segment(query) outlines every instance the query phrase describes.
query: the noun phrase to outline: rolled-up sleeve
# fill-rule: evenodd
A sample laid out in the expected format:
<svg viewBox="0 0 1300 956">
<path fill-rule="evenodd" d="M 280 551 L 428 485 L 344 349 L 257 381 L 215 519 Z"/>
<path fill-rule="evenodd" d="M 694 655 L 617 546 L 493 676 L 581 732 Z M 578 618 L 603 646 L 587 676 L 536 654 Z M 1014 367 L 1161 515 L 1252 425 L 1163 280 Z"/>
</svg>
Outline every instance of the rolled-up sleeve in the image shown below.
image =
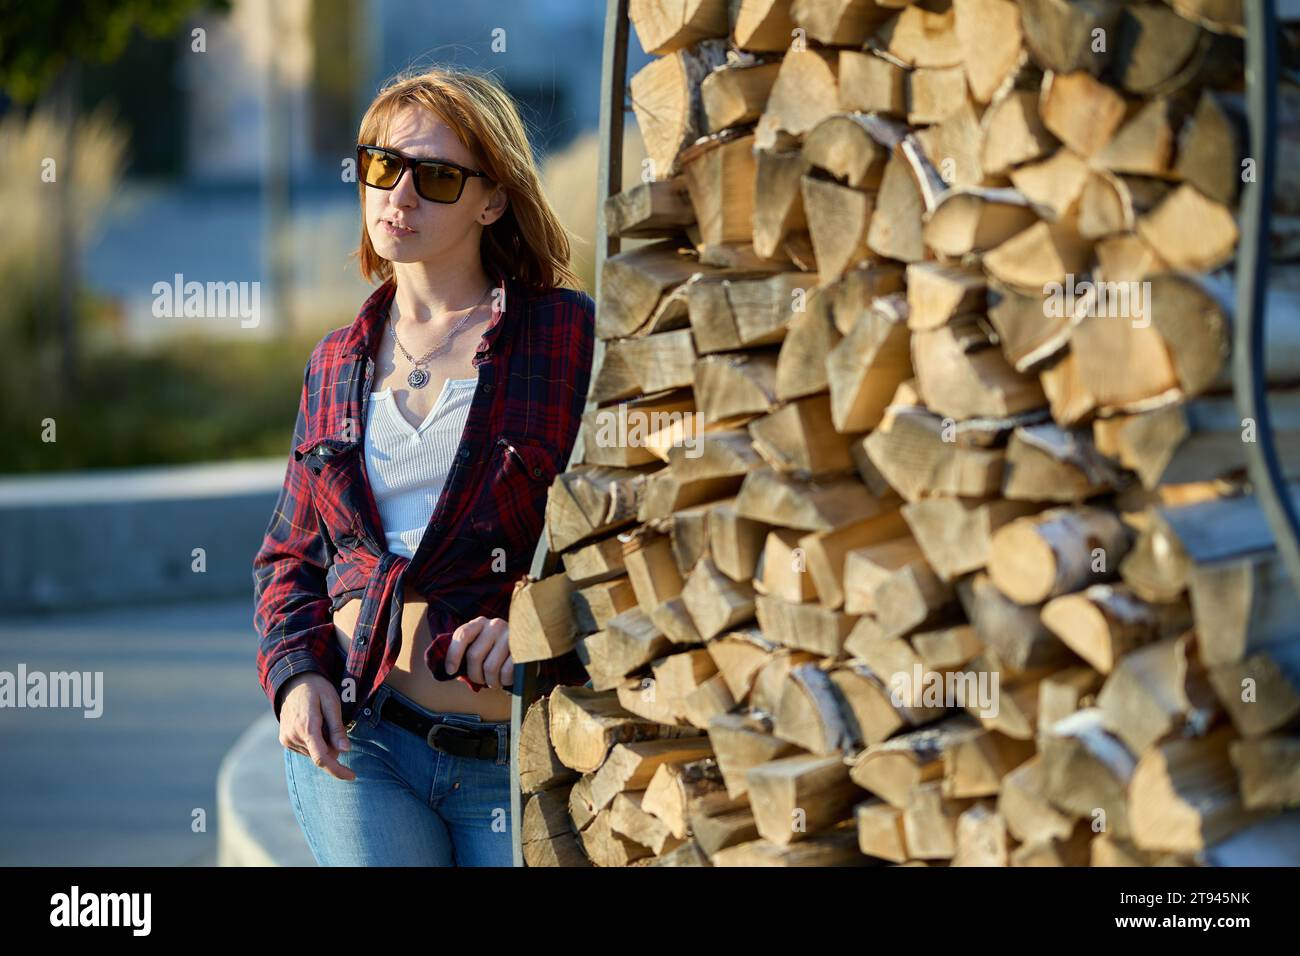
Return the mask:
<svg viewBox="0 0 1300 956">
<path fill-rule="evenodd" d="M 278 691 L 291 676 L 306 672 L 319 672 L 337 682 L 341 680 L 344 661 L 336 643 L 326 577 L 330 557 L 328 537 L 313 502 L 311 488 L 305 466 L 293 452 L 306 440 L 309 375 L 305 376 L 285 478 L 262 542 L 253 560 L 254 625 L 259 637 L 257 659 L 260 682 L 279 720 L 281 704 Z"/>
</svg>

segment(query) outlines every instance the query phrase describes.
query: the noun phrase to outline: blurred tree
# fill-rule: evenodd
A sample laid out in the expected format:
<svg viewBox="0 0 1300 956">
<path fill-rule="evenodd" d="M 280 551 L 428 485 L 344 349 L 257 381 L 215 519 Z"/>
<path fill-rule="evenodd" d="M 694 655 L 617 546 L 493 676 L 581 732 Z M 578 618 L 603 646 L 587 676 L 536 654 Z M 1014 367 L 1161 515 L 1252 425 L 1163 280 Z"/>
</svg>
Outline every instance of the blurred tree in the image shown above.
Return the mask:
<svg viewBox="0 0 1300 956">
<path fill-rule="evenodd" d="M 190 14 L 200 9 L 229 9 L 229 0 L 64 0 L 56 3 L 25 0 L 0 0 L 0 88 L 17 101 L 31 102 L 50 89 L 64 129 L 59 153 L 62 158 L 61 181 L 71 187 L 76 105 L 77 100 L 80 62 L 109 62 L 120 56 L 136 28 L 153 35 L 173 34 Z M 75 207 L 70 187 L 58 190 L 58 211 L 60 296 L 57 321 L 61 357 L 59 377 L 65 398 L 73 396 L 77 390 L 78 354 L 74 304 L 78 265 L 72 219 Z"/>
<path fill-rule="evenodd" d="M 156 37 L 174 33 L 191 13 L 204 9 L 229 10 L 230 0 L 61 0 L 57 2 L 33 2 L 29 0 L 0 0 L 0 87 L 16 101 L 31 102 L 57 80 L 69 64 L 78 61 L 108 63 L 120 56 L 135 29 Z"/>
</svg>

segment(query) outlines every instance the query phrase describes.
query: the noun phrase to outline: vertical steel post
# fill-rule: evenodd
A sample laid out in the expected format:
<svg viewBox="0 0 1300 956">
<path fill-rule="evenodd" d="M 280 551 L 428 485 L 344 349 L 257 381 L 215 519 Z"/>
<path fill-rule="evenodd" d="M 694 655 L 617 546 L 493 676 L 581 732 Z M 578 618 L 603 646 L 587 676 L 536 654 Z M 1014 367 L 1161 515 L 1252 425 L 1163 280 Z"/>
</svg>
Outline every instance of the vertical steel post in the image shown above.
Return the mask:
<svg viewBox="0 0 1300 956">
<path fill-rule="evenodd" d="M 1300 519 L 1278 458 L 1269 408 L 1265 367 L 1265 304 L 1269 265 L 1269 224 L 1275 180 L 1277 89 L 1279 78 L 1274 0 L 1245 0 L 1246 93 L 1249 121 L 1250 157 L 1255 163 L 1255 182 L 1243 184 L 1241 210 L 1241 236 L 1236 263 L 1236 316 L 1233 353 L 1233 384 L 1239 415 L 1256 423 L 1256 442 L 1246 443 L 1248 472 L 1255 495 L 1273 531 L 1277 550 L 1295 586 L 1300 591 Z"/>
<path fill-rule="evenodd" d="M 598 176 L 595 276 L 596 280 L 596 302 L 600 301 L 602 272 L 605 257 L 619 253 L 620 239 L 609 235 L 606 226 L 604 200 L 621 190 L 629 23 L 628 18 L 628 0 L 607 0 L 602 65 L 602 88 L 600 106 L 600 161 Z M 537 696 L 538 664 L 516 664 L 512 695 L 511 720 L 511 830 L 514 867 L 523 866 L 522 845 L 522 795 L 519 776 L 519 745 L 523 715 Z M 557 558 L 549 552 L 544 531 L 534 556 L 531 573 L 534 578 L 544 577 L 555 569 Z M 603 342 L 597 341 L 594 348 L 592 383 L 603 359 Z M 571 451 L 569 468 L 583 460 L 580 440 Z M 587 409 L 595 403 L 588 400 Z"/>
</svg>

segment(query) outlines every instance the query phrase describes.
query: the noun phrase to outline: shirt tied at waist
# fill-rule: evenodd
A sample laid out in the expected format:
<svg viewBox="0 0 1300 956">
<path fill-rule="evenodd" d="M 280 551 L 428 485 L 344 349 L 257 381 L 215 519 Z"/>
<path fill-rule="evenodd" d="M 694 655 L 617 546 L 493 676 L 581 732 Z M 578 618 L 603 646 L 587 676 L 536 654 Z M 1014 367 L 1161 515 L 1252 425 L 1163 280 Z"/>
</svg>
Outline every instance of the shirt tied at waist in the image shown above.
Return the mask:
<svg viewBox="0 0 1300 956">
<path fill-rule="evenodd" d="M 349 677 L 353 681 L 351 694 L 343 694 L 343 716 L 345 723 L 350 721 L 359 702 L 357 688 L 378 689 L 394 666 L 401 648 L 405 583 L 429 600 L 428 615 L 431 639 L 424 653 L 425 664 L 437 681 L 460 680 L 477 693 L 486 685 L 472 680 L 464 671 L 466 658 L 462 658 L 461 668 L 454 675 L 446 670 L 445 661 L 455 629 L 462 623 L 454 612 L 439 605 L 440 601 L 433 586 L 431 568 L 436 562 L 424 559 L 417 570 L 411 560 L 388 550 L 380 555 L 363 546 L 353 552 L 352 559 L 356 567 L 367 579 L 355 633 L 345 670 L 345 691 Z M 505 607 L 483 611 L 489 616 L 499 616 L 505 613 L 512 588 L 503 588 L 501 602 Z M 383 635 L 383 654 L 379 654 L 373 648 L 376 635 Z"/>
</svg>

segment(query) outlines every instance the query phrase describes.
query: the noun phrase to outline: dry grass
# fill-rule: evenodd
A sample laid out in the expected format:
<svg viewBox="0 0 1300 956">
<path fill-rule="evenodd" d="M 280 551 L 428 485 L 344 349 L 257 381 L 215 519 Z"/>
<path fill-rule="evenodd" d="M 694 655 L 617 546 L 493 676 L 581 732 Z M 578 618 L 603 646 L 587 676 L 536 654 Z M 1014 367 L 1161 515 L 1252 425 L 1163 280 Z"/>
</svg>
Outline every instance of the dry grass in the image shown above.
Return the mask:
<svg viewBox="0 0 1300 956">
<path fill-rule="evenodd" d="M 0 236 L 0 275 L 7 282 L 42 265 L 45 272 L 57 254 L 58 230 L 50 227 L 56 221 L 61 196 L 67 199 L 76 240 L 82 248 L 93 238 L 105 206 L 120 182 L 128 136 L 100 110 L 75 121 L 70 183 L 65 148 L 66 126 L 48 109 L 38 108 L 28 119 L 14 112 L 0 120 L 0 208 L 5 209 L 5 229 Z M 41 178 L 52 159 L 53 182 Z"/>
<path fill-rule="evenodd" d="M 543 185 L 547 195 L 571 237 L 573 269 L 585 284 L 585 291 L 594 296 L 595 288 L 595 251 L 597 200 L 597 176 L 600 159 L 599 136 L 595 131 L 580 135 L 565 149 L 548 157 L 542 169 Z M 645 150 L 636 124 L 629 122 L 626 129 L 624 148 L 623 187 L 627 188 L 638 183 Z"/>
</svg>

